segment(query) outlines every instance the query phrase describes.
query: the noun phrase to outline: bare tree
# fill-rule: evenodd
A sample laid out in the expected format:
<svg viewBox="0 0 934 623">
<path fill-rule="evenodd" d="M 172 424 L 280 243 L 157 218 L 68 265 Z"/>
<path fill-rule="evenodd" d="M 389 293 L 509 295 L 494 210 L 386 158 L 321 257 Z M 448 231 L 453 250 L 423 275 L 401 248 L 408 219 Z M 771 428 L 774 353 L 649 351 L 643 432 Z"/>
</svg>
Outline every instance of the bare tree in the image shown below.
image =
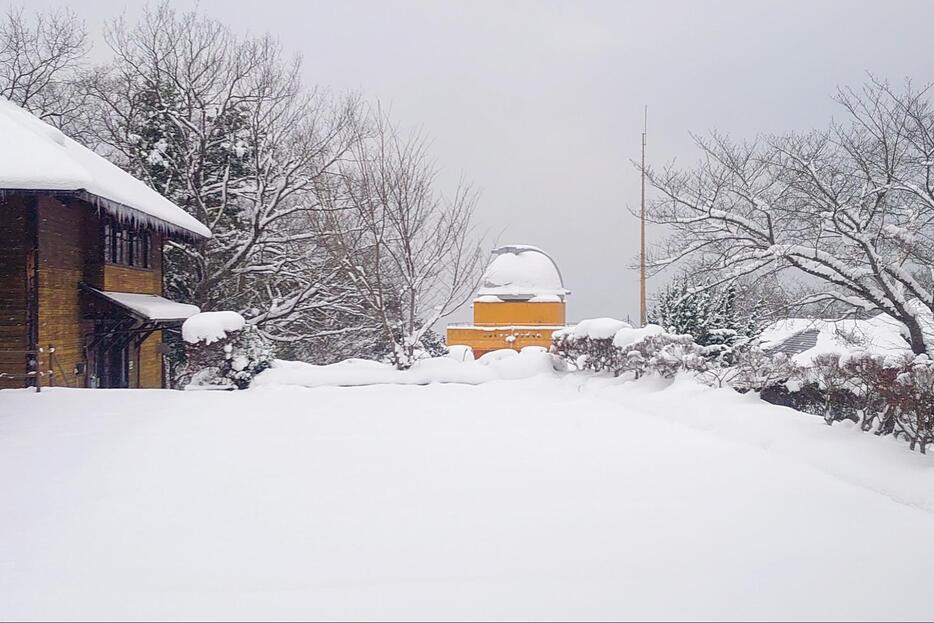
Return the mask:
<svg viewBox="0 0 934 623">
<path fill-rule="evenodd" d="M 660 195 L 650 204 L 650 219 L 668 227 L 673 235 L 652 255 L 651 264 L 659 269 L 689 258 L 715 284 L 741 277 L 761 278 L 791 271 L 806 276 L 812 287 L 797 303 L 827 303 L 855 312 L 884 311 L 906 325 L 914 353 L 934 352 L 932 329 L 934 245 L 934 123 L 927 87 L 916 90 L 909 82 L 899 91 L 873 78 L 860 91 L 841 89 L 836 98 L 845 113 L 845 120 L 824 131 L 765 138 L 739 145 L 720 135 L 695 139 L 703 155 L 700 165 L 692 170 L 647 170 L 649 179 Z"/>
<path fill-rule="evenodd" d="M 81 134 L 87 124 L 84 117 L 85 91 L 79 87 L 82 73 L 82 63 L 89 49 L 85 24 L 69 9 L 26 15 L 22 8 L 11 7 L 0 20 L 0 95 L 25 108 L 47 122 L 65 130 L 71 135 Z"/>
<path fill-rule="evenodd" d="M 116 59 L 92 83 L 97 118 L 103 120 L 98 131 L 100 149 L 209 226 L 214 238 L 199 245 L 170 245 L 167 289 L 178 297 L 209 309 L 236 309 L 271 339 L 292 343 L 337 330 L 349 330 L 360 307 L 353 290 L 341 284 L 341 267 L 321 251 L 318 233 L 307 228 L 309 214 L 321 207 L 316 190 L 333 174 L 356 141 L 358 101 L 355 97 L 333 98 L 326 93 L 305 89 L 300 79 L 300 58 L 286 58 L 277 42 L 269 37 L 247 38 L 236 36 L 220 23 L 192 13 L 178 14 L 165 3 L 145 11 L 139 23 L 131 26 L 119 19 L 111 25 L 106 37 Z M 345 327 L 334 327 L 332 319 L 340 316 Z"/>
<path fill-rule="evenodd" d="M 393 346 L 392 360 L 400 370 L 409 367 L 413 362 L 422 337 L 432 325 L 458 308 L 472 295 L 479 277 L 481 251 L 472 223 L 476 195 L 468 187 L 461 185 L 446 199 L 436 188 L 436 170 L 426 154 L 426 142 L 418 135 L 403 137 L 381 112 L 372 118 L 369 138 L 353 146 L 354 160 L 342 168 L 342 173 L 325 194 L 324 209 L 317 213 L 318 229 L 325 233 L 330 251 L 340 263 L 347 277 L 381 328 L 384 340 Z"/>
</svg>

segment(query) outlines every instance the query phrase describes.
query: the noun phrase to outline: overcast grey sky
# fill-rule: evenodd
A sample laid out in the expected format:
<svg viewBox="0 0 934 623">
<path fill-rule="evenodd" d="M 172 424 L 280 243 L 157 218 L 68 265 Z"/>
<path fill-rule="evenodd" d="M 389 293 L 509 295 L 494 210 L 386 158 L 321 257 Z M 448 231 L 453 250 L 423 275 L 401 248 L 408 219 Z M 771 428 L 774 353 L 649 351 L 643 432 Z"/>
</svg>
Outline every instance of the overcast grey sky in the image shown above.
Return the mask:
<svg viewBox="0 0 934 623">
<path fill-rule="evenodd" d="M 200 0 L 200 10 L 242 32 L 275 34 L 288 50 L 303 54 L 306 81 L 337 91 L 353 90 L 389 106 L 402 126 L 422 128 L 430 137 L 447 185 L 463 177 L 480 188 L 479 224 L 501 242 L 540 245 L 557 259 L 573 296 L 569 297 L 569 319 L 601 315 L 621 317 L 638 315 L 637 274 L 627 268 L 638 247 L 637 223 L 626 210 L 639 202 L 639 177 L 629 161 L 639 155 L 643 104 L 649 105 L 649 162 L 658 164 L 674 159 L 688 165 L 697 158 L 689 134 L 717 128 L 737 138 L 824 126 L 835 111 L 830 97 L 837 85 L 860 85 L 867 71 L 898 81 L 909 75 L 919 83 L 933 80 L 930 25 L 934 22 L 934 2 L 726 2 L 472 2 L 355 1 L 351 2 Z M 83 17 L 98 41 L 103 22 L 125 11 L 133 19 L 139 4 L 122 0 L 30 0 L 27 9 L 69 5 Z M 175 0 L 179 9 L 194 7 L 194 2 Z M 650 283 L 650 291 L 664 283 Z"/>
</svg>

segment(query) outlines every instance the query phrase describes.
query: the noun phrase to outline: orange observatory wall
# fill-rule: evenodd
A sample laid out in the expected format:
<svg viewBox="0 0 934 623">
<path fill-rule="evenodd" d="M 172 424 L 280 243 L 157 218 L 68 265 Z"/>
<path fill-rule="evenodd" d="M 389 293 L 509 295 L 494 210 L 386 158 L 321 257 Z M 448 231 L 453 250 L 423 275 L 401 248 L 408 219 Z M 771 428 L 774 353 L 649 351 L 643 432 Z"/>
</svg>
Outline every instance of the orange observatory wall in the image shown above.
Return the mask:
<svg viewBox="0 0 934 623">
<path fill-rule="evenodd" d="M 566 324 L 565 302 L 557 302 L 503 301 L 505 302 L 477 302 L 473 303 L 474 325 L 562 325 Z"/>
<path fill-rule="evenodd" d="M 473 304 L 474 317 L 472 326 L 450 326 L 447 330 L 447 345 L 469 345 L 477 357 L 491 351 L 508 348 L 519 350 L 527 346 L 538 346 L 550 348 L 552 333 L 566 324 L 566 305 L 563 301 L 557 302 L 503 301 L 501 302 L 477 302 Z"/>
</svg>

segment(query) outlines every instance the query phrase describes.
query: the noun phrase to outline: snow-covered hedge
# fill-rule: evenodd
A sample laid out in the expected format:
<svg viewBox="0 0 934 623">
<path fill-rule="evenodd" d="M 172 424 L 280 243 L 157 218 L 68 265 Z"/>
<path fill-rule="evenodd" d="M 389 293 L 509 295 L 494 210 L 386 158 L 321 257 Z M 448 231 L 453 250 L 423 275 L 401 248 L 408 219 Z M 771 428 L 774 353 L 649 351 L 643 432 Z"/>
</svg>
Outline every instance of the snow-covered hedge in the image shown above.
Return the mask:
<svg viewBox="0 0 934 623">
<path fill-rule="evenodd" d="M 720 387 L 729 386 L 741 392 L 756 391 L 766 401 L 822 416 L 829 424 L 846 419 L 858 423 L 862 430 L 906 440 L 911 448 L 925 452 L 934 441 L 934 362 L 925 355 L 904 355 L 898 358 L 859 351 L 844 354 L 829 352 L 814 357 L 808 366 L 799 365 L 781 353 L 771 353 L 750 342 L 731 347 L 723 344 L 699 346 L 687 335 L 669 334 L 656 324 L 636 329 L 619 320 L 600 318 L 585 321 L 554 334 L 554 352 L 579 369 L 618 375 L 629 371 L 640 377 L 651 372 L 669 378 L 680 372 L 688 372 L 702 382 Z"/>
<path fill-rule="evenodd" d="M 813 366 L 798 369 L 799 387 L 792 387 L 794 394 L 807 396 L 802 409 L 824 417 L 828 424 L 844 420 L 857 422 L 862 430 L 880 435 L 891 435 L 907 441 L 911 449 L 919 449 L 923 454 L 934 441 L 934 362 L 926 355 L 904 355 L 896 360 L 867 353 L 845 356 L 834 353 L 826 353 L 814 358 Z"/>
<path fill-rule="evenodd" d="M 612 373 L 617 376 L 626 372 L 633 372 L 638 376 L 653 371 L 669 378 L 681 370 L 701 370 L 705 368 L 703 349 L 695 344 L 690 335 L 678 335 L 667 333 L 659 325 L 648 325 L 642 328 L 634 328 L 625 322 L 609 318 L 597 318 L 583 321 L 553 334 L 554 352 L 579 369 Z"/>
<path fill-rule="evenodd" d="M 270 366 L 273 357 L 270 346 L 253 325 L 248 325 L 240 315 L 231 311 L 199 313 L 186 320 L 182 327 L 182 335 L 186 345 L 186 387 L 197 388 L 213 388 L 244 389 L 248 387 L 255 376 Z"/>
</svg>

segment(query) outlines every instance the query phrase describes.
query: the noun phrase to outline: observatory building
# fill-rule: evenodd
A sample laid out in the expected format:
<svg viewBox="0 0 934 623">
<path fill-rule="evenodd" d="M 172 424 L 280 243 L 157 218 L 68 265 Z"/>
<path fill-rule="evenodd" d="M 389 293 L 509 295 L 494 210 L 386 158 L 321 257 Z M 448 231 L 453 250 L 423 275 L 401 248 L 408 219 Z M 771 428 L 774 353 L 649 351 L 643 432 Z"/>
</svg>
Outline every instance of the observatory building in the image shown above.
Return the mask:
<svg viewBox="0 0 934 623">
<path fill-rule="evenodd" d="M 570 293 L 565 289 L 560 271 L 552 258 L 545 252 L 537 247 L 522 245 L 500 246 L 492 252 L 492 259 L 483 276 L 480 288 L 473 302 L 473 323 L 468 325 L 450 325 L 447 330 L 447 345 L 470 345 L 476 357 L 501 348 L 520 350 L 526 346 L 550 347 L 552 333 L 566 325 L 565 297 Z"/>
</svg>

